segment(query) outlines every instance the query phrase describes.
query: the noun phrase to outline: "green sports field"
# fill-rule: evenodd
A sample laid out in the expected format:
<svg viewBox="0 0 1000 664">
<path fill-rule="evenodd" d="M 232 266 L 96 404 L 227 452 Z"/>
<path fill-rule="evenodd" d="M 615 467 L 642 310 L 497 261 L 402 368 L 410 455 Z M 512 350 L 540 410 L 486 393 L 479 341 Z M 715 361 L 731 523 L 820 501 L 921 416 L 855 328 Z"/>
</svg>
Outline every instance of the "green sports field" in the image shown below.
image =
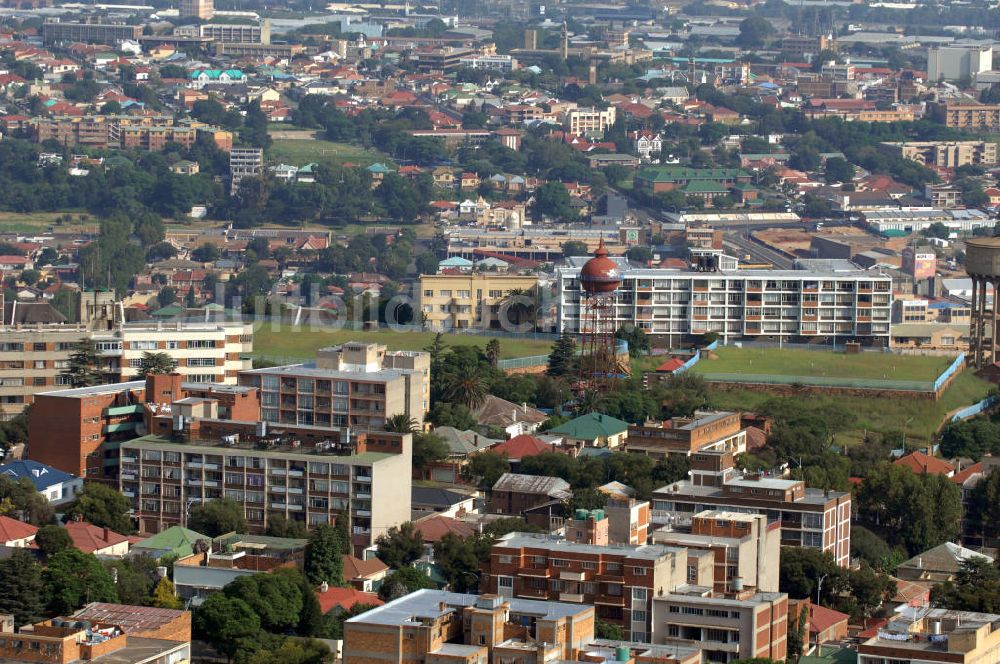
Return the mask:
<svg viewBox="0 0 1000 664">
<path fill-rule="evenodd" d="M 380 152 L 349 144 L 318 139 L 275 138 L 268 152 L 268 159 L 301 167 L 308 163 L 317 163 L 337 166 L 347 161 L 364 167 L 376 162 L 386 162 L 388 157 Z"/>
<path fill-rule="evenodd" d="M 700 374 L 737 373 L 749 376 L 766 374 L 786 376 L 816 376 L 842 378 L 885 380 L 934 381 L 953 361 L 953 357 L 914 356 L 886 353 L 866 352 L 850 355 L 824 351 L 768 348 L 739 348 L 728 346 L 713 352 L 703 353 L 702 360 L 691 369 Z"/>
<path fill-rule="evenodd" d="M 351 341 L 384 343 L 390 350 L 421 350 L 431 344 L 435 336 L 433 332 L 399 332 L 388 330 L 328 330 L 282 326 L 274 327 L 268 322 L 255 329 L 254 342 L 254 357 L 275 361 L 313 359 L 318 348 Z M 526 338 L 498 338 L 501 345 L 501 358 L 508 358 L 547 354 L 551 348 L 552 341 Z M 450 345 L 475 345 L 483 347 L 494 337 L 474 335 L 444 334 L 444 341 Z"/>
</svg>

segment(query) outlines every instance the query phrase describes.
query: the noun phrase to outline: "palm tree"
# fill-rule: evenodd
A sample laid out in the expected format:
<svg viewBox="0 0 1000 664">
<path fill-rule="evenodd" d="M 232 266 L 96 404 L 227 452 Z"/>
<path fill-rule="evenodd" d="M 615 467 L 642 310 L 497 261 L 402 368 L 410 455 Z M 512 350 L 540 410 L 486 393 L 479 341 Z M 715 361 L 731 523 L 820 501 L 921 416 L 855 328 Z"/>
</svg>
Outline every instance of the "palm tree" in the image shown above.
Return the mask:
<svg viewBox="0 0 1000 664">
<path fill-rule="evenodd" d="M 600 393 L 594 390 L 587 390 L 581 394 L 577 400 L 575 409 L 578 415 L 584 415 L 598 410 L 601 402 L 602 397 Z"/>
<path fill-rule="evenodd" d="M 485 345 L 485 354 L 491 365 L 495 368 L 497 367 L 501 352 L 501 347 L 499 339 L 492 339 Z"/>
<path fill-rule="evenodd" d="M 511 289 L 504 298 L 500 307 L 500 312 L 506 312 L 509 322 L 515 325 L 520 325 L 523 320 L 528 320 L 534 323 L 535 311 L 537 304 L 537 293 L 535 287 L 525 289 L 519 288 Z"/>
<path fill-rule="evenodd" d="M 404 413 L 398 413 L 387 418 L 383 427 L 386 431 L 398 433 L 413 433 L 418 430 L 419 426 L 418 422 Z"/>
<path fill-rule="evenodd" d="M 144 352 L 140 362 L 139 374 L 144 376 L 149 375 L 168 374 L 174 371 L 177 367 L 177 363 L 169 354 L 161 352 L 152 353 L 150 352 Z"/>
<path fill-rule="evenodd" d="M 445 388 L 445 400 L 451 403 L 463 404 L 471 410 L 475 410 L 484 403 L 488 394 L 488 388 L 486 380 L 482 376 L 475 374 L 454 376 Z"/>
</svg>

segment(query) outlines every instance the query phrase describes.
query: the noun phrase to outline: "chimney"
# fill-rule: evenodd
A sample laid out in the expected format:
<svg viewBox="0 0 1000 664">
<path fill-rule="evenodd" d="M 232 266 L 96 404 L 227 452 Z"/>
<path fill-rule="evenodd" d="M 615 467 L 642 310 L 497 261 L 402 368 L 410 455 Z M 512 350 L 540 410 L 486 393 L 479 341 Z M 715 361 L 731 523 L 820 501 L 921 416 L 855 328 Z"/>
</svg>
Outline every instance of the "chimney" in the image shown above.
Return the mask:
<svg viewBox="0 0 1000 664">
<path fill-rule="evenodd" d="M 447 603 L 443 601 L 442 600 L 439 604 L 439 610 L 444 613 L 447 609 Z"/>
<path fill-rule="evenodd" d="M 109 527 L 104 527 L 103 530 L 103 538 L 105 542 L 109 541 L 110 537 L 110 531 Z"/>
<path fill-rule="evenodd" d="M 329 590 L 329 586 L 327 582 L 323 581 L 320 586 L 320 592 L 325 593 Z"/>
</svg>

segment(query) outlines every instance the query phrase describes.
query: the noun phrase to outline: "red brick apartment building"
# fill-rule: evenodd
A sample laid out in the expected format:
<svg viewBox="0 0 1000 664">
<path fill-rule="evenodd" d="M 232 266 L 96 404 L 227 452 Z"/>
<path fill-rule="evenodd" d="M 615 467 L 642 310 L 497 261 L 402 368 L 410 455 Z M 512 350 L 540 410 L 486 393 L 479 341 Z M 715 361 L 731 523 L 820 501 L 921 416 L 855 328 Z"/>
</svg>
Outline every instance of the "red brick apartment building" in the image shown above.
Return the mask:
<svg viewBox="0 0 1000 664">
<path fill-rule="evenodd" d="M 227 385 L 183 382 L 183 376 L 179 374 L 149 376 L 142 380 L 41 393 L 37 394 L 29 416 L 29 451 L 32 459 L 72 474 L 89 479 L 114 481 L 117 477 L 118 448 L 122 442 L 135 438 L 140 432 L 149 430 L 146 419 L 146 404 L 167 405 L 185 397 L 214 399 L 218 401 L 220 417 L 254 422 L 259 419 L 259 402 L 256 388 Z"/>
<path fill-rule="evenodd" d="M 687 582 L 690 575 L 701 580 L 710 579 L 710 569 L 705 564 L 690 572 L 688 552 L 684 549 L 657 545 L 628 546 L 624 545 L 605 546 L 575 543 L 547 535 L 510 533 L 495 544 L 482 574 L 482 591 L 503 596 L 594 605 L 597 618 L 623 627 L 627 639 L 641 642 L 649 640 L 652 599 L 658 592 L 675 588 Z"/>
<path fill-rule="evenodd" d="M 746 451 L 746 431 L 742 426 L 740 413 L 720 411 L 718 412 L 696 412 L 692 418 L 675 418 L 660 422 L 647 422 L 641 425 L 629 425 L 628 437 L 625 443 L 627 452 L 645 454 L 658 460 L 672 454 L 688 456 L 702 449 L 722 449 L 738 454 Z"/>
<path fill-rule="evenodd" d="M 849 493 L 808 488 L 803 481 L 759 474 L 745 474 L 735 469 L 734 454 L 729 451 L 703 450 L 691 456 L 690 478 L 656 489 L 653 493 L 652 517 L 654 526 L 668 526 L 681 531 L 690 530 L 693 516 L 705 510 L 714 510 L 766 514 L 769 522 L 780 522 L 782 545 L 814 548 L 830 552 L 840 566 L 848 566 L 850 559 L 850 535 L 851 497 Z"/>
</svg>

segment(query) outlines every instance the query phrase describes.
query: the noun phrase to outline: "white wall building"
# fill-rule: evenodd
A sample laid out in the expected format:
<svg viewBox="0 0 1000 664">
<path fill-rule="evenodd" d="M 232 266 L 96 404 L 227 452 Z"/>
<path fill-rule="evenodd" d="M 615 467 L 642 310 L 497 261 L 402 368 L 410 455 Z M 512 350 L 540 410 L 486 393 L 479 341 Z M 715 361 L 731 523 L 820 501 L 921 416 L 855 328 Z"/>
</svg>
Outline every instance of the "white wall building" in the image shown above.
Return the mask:
<svg viewBox="0 0 1000 664">
<path fill-rule="evenodd" d="M 928 49 L 928 80 L 934 84 L 942 78 L 946 80 L 957 80 L 967 77 L 973 79 L 981 72 L 992 70 L 992 48 L 988 46 L 944 46 Z"/>
</svg>

